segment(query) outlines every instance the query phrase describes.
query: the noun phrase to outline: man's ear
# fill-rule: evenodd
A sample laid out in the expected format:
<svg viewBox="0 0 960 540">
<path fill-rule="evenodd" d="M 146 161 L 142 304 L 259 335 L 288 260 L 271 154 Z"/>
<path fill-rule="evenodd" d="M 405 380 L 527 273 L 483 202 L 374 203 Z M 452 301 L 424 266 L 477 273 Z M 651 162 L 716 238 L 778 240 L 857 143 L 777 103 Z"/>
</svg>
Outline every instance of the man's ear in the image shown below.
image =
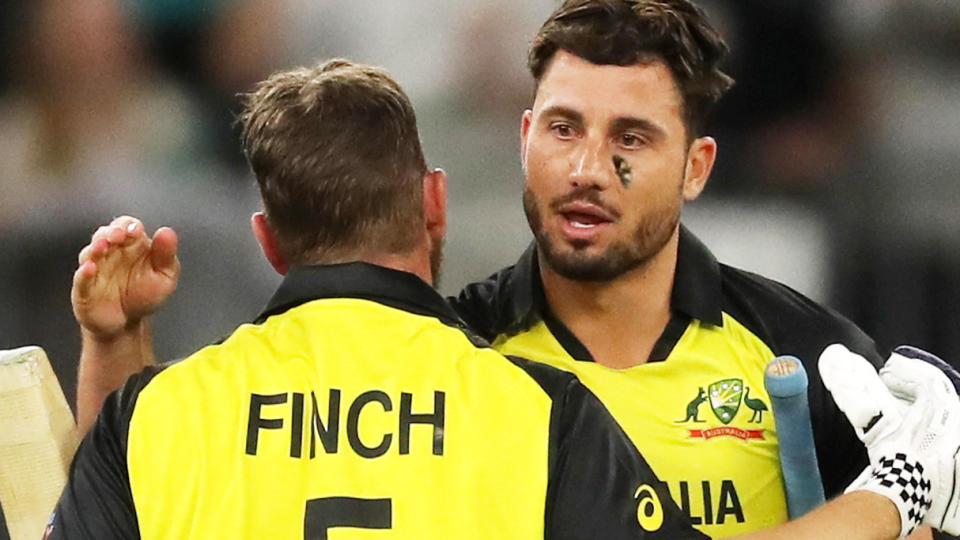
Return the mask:
<svg viewBox="0 0 960 540">
<path fill-rule="evenodd" d="M 532 121 L 532 109 L 526 109 L 522 115 L 521 124 L 521 162 L 525 171 L 526 168 L 526 154 L 527 140 Z"/>
<path fill-rule="evenodd" d="M 251 218 L 251 226 L 254 234 L 266 258 L 275 270 L 282 275 L 286 275 L 288 268 L 287 261 L 280 251 L 277 246 L 275 235 L 269 225 L 266 215 L 262 212 L 255 212 Z"/>
<path fill-rule="evenodd" d="M 693 141 L 688 152 L 683 188 L 683 196 L 686 201 L 691 201 L 697 198 L 703 190 L 711 172 L 717 156 L 717 143 L 712 137 L 700 137 Z"/>
<path fill-rule="evenodd" d="M 445 172 L 441 169 L 436 169 L 423 176 L 423 201 L 427 232 L 433 242 L 442 241 L 447 231 L 446 205 L 447 201 L 447 180 Z"/>
</svg>

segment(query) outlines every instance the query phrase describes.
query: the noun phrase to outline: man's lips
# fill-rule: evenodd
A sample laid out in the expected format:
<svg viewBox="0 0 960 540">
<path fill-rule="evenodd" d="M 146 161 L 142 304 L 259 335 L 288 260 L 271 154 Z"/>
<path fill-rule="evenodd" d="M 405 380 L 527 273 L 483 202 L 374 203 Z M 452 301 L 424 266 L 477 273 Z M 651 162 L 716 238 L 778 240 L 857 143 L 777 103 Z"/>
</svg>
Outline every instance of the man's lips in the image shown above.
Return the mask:
<svg viewBox="0 0 960 540">
<path fill-rule="evenodd" d="M 572 226 L 579 228 L 585 228 L 598 225 L 604 223 L 609 223 L 592 215 L 573 212 L 561 214 Z"/>
<path fill-rule="evenodd" d="M 556 213 L 561 219 L 560 226 L 565 236 L 573 240 L 591 240 L 608 225 L 620 218 L 614 212 L 592 203 L 581 201 L 574 201 L 560 205 L 555 209 Z"/>
<path fill-rule="evenodd" d="M 560 214 L 569 222 L 587 226 L 613 222 L 620 217 L 614 212 L 592 203 L 583 201 L 574 201 L 559 206 L 555 211 Z"/>
</svg>

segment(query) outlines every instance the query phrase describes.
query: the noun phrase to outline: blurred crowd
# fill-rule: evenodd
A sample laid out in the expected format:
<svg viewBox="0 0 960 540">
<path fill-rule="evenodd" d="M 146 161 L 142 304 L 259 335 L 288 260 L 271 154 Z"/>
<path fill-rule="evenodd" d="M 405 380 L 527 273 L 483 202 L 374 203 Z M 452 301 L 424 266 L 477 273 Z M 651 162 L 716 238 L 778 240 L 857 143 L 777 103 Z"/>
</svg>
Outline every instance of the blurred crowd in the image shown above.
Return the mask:
<svg viewBox="0 0 960 540">
<path fill-rule="evenodd" d="M 68 300 L 77 253 L 97 226 L 125 213 L 143 218 L 150 230 L 166 224 L 180 232 L 183 273 L 178 293 L 154 320 L 159 358 L 183 356 L 258 314 L 278 280 L 261 257 L 247 224 L 257 207 L 255 188 L 240 151 L 234 119 L 241 93 L 274 70 L 336 56 L 386 66 L 406 88 L 416 106 L 427 160 L 449 172 L 451 223 L 442 291 L 449 293 L 512 262 L 530 240 L 520 204 L 519 119 L 533 92 L 524 64 L 528 41 L 558 0 L 403 0 L 30 0 L 0 0 L 0 349 L 35 343 L 46 348 L 72 403 L 79 343 Z M 909 342 L 949 358 L 960 353 L 960 162 L 960 3 L 937 0 L 700 0 L 727 38 L 732 50 L 728 70 L 739 82 L 714 116 L 711 131 L 721 145 L 718 165 L 703 197 L 686 209 L 686 222 L 724 261 L 775 277 L 845 313 L 886 346 Z"/>
</svg>

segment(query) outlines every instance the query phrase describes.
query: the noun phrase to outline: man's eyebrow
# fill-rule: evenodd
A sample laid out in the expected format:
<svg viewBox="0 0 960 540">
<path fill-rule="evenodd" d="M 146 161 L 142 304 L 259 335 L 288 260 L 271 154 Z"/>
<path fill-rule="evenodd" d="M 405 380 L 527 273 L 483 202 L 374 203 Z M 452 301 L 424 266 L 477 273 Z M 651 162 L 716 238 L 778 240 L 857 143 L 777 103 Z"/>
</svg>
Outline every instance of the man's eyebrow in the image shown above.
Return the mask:
<svg viewBox="0 0 960 540">
<path fill-rule="evenodd" d="M 610 127 L 612 132 L 617 133 L 630 130 L 637 130 L 657 139 L 662 138 L 666 136 L 666 132 L 662 127 L 651 121 L 634 117 L 620 117 L 613 120 Z"/>
<path fill-rule="evenodd" d="M 560 105 L 554 105 L 546 108 L 541 111 L 541 116 L 562 117 L 581 125 L 584 123 L 584 117 L 580 112 L 568 107 Z"/>
</svg>

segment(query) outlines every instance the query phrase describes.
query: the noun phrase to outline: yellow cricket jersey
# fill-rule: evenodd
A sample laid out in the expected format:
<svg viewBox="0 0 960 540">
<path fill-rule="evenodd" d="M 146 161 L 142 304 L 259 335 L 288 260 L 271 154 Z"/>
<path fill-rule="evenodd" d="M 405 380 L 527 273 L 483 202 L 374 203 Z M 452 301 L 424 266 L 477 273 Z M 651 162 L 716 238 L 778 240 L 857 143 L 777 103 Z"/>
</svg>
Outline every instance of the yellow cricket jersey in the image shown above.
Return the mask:
<svg viewBox="0 0 960 540">
<path fill-rule="evenodd" d="M 143 538 L 147 539 L 228 538 L 338 539 L 423 538 L 701 538 L 601 403 L 568 372 L 498 354 L 465 328 L 443 298 L 416 276 L 363 263 L 291 269 L 264 314 L 253 324 L 242 325 L 220 344 L 206 347 L 183 361 L 143 372 L 110 397 L 75 458 L 67 487 L 56 511 L 51 538 Z"/>
<path fill-rule="evenodd" d="M 717 538 L 762 529 L 788 520 L 776 429 L 763 377 L 766 364 L 777 355 L 790 354 L 803 360 L 810 380 L 809 400 L 820 469 L 828 497 L 839 494 L 866 465 L 866 456 L 861 444 L 821 383 L 815 364 L 824 346 L 841 341 L 879 366 L 882 362 L 873 342 L 850 322 L 783 285 L 718 263 L 706 248 L 685 228 L 681 228 L 678 262 L 671 299 L 672 318 L 647 363 L 621 371 L 596 364 L 582 343 L 553 315 L 546 303 L 533 246 L 517 263 L 484 281 L 467 287 L 453 303 L 460 314 L 502 353 L 519 355 L 574 373 L 600 398 L 640 450 L 659 477 L 667 482 L 674 500 L 698 529 Z"/>
</svg>

